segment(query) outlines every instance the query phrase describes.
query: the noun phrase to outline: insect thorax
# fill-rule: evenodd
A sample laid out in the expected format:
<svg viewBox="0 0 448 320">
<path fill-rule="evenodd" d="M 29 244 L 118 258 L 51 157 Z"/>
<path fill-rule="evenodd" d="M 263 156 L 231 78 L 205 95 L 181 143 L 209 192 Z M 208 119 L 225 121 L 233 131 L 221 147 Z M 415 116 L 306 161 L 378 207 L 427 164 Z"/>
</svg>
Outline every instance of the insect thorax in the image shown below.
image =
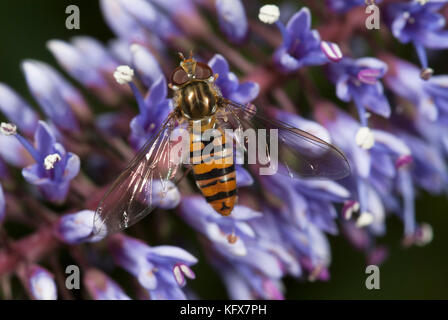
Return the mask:
<svg viewBox="0 0 448 320">
<path fill-rule="evenodd" d="M 217 94 L 218 94 L 213 85 L 206 81 L 192 81 L 179 89 L 177 92 L 176 103 L 181 108 L 184 115 L 186 117 L 193 120 L 198 120 L 213 115 L 216 111 Z"/>
</svg>

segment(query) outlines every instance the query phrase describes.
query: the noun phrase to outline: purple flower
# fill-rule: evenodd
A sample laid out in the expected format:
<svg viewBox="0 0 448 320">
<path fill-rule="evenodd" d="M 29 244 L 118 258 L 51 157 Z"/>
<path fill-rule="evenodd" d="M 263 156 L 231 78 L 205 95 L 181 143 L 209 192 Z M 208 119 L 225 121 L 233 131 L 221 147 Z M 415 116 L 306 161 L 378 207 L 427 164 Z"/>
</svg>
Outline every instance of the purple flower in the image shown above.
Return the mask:
<svg viewBox="0 0 448 320">
<path fill-rule="evenodd" d="M 302 269 L 299 261 L 291 249 L 291 244 L 285 241 L 281 228 L 281 218 L 278 211 L 266 203 L 263 202 L 263 215 L 249 221 L 250 226 L 254 231 L 256 235 L 256 241 L 258 245 L 265 250 L 274 254 L 278 259 L 281 268 L 285 274 L 288 274 L 294 277 L 298 277 L 302 275 Z"/>
<path fill-rule="evenodd" d="M 185 220 L 198 231 L 204 234 L 213 242 L 215 246 L 221 248 L 233 255 L 238 256 L 243 256 L 247 254 L 247 249 L 243 238 L 254 237 L 253 230 L 247 225 L 246 220 L 261 216 L 261 213 L 250 209 L 250 208 L 238 205 L 235 208 L 230 218 L 221 216 L 215 212 L 211 206 L 202 197 L 183 197 L 181 204 L 180 209 Z"/>
<path fill-rule="evenodd" d="M 93 242 L 101 240 L 105 235 L 105 234 L 98 233 L 91 237 L 94 226 L 94 216 L 95 212 L 90 210 L 84 210 L 79 212 L 70 214 L 63 215 L 58 221 L 55 226 L 55 231 L 59 239 L 69 244 L 76 244 L 84 242 Z"/>
<path fill-rule="evenodd" d="M 6 84 L 0 83 L 0 110 L 8 119 L 10 121 L 14 123 L 27 135 L 31 135 L 35 132 L 39 118 L 35 111 L 16 93 L 8 86 Z"/>
<path fill-rule="evenodd" d="M 236 165 L 236 179 L 237 187 L 239 188 L 243 187 L 250 186 L 252 185 L 254 181 L 250 173 L 240 165 Z"/>
<path fill-rule="evenodd" d="M 365 5 L 365 0 L 326 0 L 327 5 L 334 11 L 339 13 L 343 13 L 348 11 L 354 7 Z"/>
<path fill-rule="evenodd" d="M 387 65 L 380 60 L 373 58 L 363 58 L 355 60 L 348 58 L 344 58 L 339 63 L 329 64 L 328 69 L 330 79 L 335 83 L 337 96 L 342 100 L 346 102 L 353 100 L 357 108 L 359 117 L 362 125 L 367 126 L 367 120 L 366 109 L 384 117 L 389 117 L 391 111 L 389 103 L 384 93 L 383 87 L 379 80 L 383 77 L 387 70 Z"/>
<path fill-rule="evenodd" d="M 181 200 L 181 194 L 179 190 L 176 185 L 172 182 L 168 182 L 159 180 L 153 180 L 152 187 L 153 196 L 152 201 L 153 205 L 157 205 L 160 209 L 172 209 L 176 208 L 179 204 Z"/>
<path fill-rule="evenodd" d="M 349 191 L 335 182 L 331 181 L 294 179 L 281 175 L 274 175 L 270 176 L 260 176 L 261 183 L 274 195 L 285 202 L 287 210 L 283 210 L 281 213 L 290 225 L 294 225 L 301 229 L 306 229 L 310 224 L 314 224 L 325 231 L 333 234 L 337 234 L 337 227 L 335 221 L 337 214 L 331 202 L 342 202 L 350 196 Z"/>
<path fill-rule="evenodd" d="M 97 41 L 86 37 L 84 38 L 75 38 L 72 44 L 66 42 L 61 40 L 52 40 L 47 43 L 48 48 L 58 61 L 63 68 L 74 78 L 87 87 L 101 87 L 106 86 L 106 80 L 100 72 L 101 69 L 108 70 L 112 73 L 116 67 L 117 64 Z"/>
<path fill-rule="evenodd" d="M 27 272 L 26 276 L 27 278 L 27 285 L 31 295 L 33 299 L 38 300 L 57 300 L 57 289 L 56 284 L 54 280 L 54 276 L 50 272 L 43 268 L 37 265 L 32 265 Z"/>
<path fill-rule="evenodd" d="M 413 200 L 413 184 L 409 184 L 407 189 L 396 188 L 396 184 L 403 185 L 403 179 L 405 179 L 409 169 L 406 165 L 411 158 L 411 150 L 408 145 L 403 142 L 399 135 L 395 135 L 381 130 L 372 130 L 362 126 L 344 112 L 335 110 L 333 106 L 321 107 L 317 115 L 320 121 L 327 127 L 334 138 L 334 142 L 342 149 L 350 160 L 354 169 L 352 177 L 345 182 L 352 194 L 352 199 L 356 199 L 359 204 L 359 210 L 360 214 L 357 218 L 357 227 L 370 226 L 370 230 L 377 234 L 382 234 L 384 230 L 384 221 L 386 209 L 398 212 L 405 221 L 414 221 L 413 208 L 405 205 Z M 359 133 L 365 130 L 372 138 L 372 142 L 368 144 L 358 141 Z M 404 212 L 396 198 L 397 192 L 405 200 Z"/>
<path fill-rule="evenodd" d="M 403 213 L 402 217 L 404 221 L 406 239 L 404 240 L 408 244 L 412 244 L 423 245 L 429 243 L 430 239 L 425 239 L 425 235 L 420 233 L 423 231 L 416 221 L 415 214 L 415 202 L 416 192 L 414 189 L 414 185 L 419 187 L 433 194 L 441 194 L 446 191 L 448 184 L 448 175 L 446 171 L 446 162 L 443 156 L 443 151 L 431 140 L 428 141 L 407 132 L 399 131 L 398 136 L 410 147 L 412 154 L 412 163 L 399 171 L 398 187 L 403 197 Z M 429 132 L 436 130 L 437 132 L 431 132 L 428 136 L 443 135 L 443 131 L 437 129 L 437 123 L 427 123 L 423 130 Z"/>
<path fill-rule="evenodd" d="M 106 22 L 112 31 L 119 37 L 125 40 L 129 43 L 145 43 L 146 39 L 146 32 L 144 27 L 127 11 L 123 9 L 121 4 L 119 0 L 101 0 L 100 3 L 101 11 L 103 15 Z"/>
<path fill-rule="evenodd" d="M 191 0 L 173 0 L 169 1 L 161 0 L 148 0 L 153 3 L 154 3 L 154 5 L 159 7 L 163 9 L 171 15 L 176 15 L 174 16 L 185 14 L 193 14 L 195 11 L 195 5 L 193 1 Z"/>
<path fill-rule="evenodd" d="M 0 133 L 0 144 L 3 148 L 0 148 L 0 158 L 4 160 L 8 164 L 13 166 L 22 168 L 27 166 L 32 163 L 33 159 L 30 155 L 22 145 L 15 137 L 11 136 L 6 136 Z"/>
<path fill-rule="evenodd" d="M 409 100 L 427 120 L 434 121 L 438 120 L 442 123 L 448 124 L 448 96 L 447 92 L 448 86 L 448 75 L 443 75 L 435 76 L 426 81 L 420 78 L 420 72 L 418 68 L 412 64 L 396 58 L 391 58 L 391 62 L 393 66 L 392 71 L 387 74 L 385 78 L 387 85 L 398 95 L 405 99 Z"/>
<path fill-rule="evenodd" d="M 334 11 L 338 13 L 344 13 L 355 7 L 363 6 L 367 5 L 365 0 L 326 0 L 327 5 Z M 382 2 L 381 0 L 375 0 L 375 3 L 378 4 Z"/>
<path fill-rule="evenodd" d="M 426 82 L 424 86 L 426 93 L 430 96 L 437 108 L 438 114 L 438 118 L 441 123 L 447 125 L 448 123 L 448 75 L 439 75 L 433 77 Z"/>
<path fill-rule="evenodd" d="M 117 283 L 112 280 L 99 270 L 93 269 L 89 269 L 86 273 L 84 278 L 84 282 L 88 290 L 92 297 L 96 300 L 130 300 L 129 296 L 127 296 Z"/>
<path fill-rule="evenodd" d="M 41 62 L 29 60 L 22 63 L 23 71 L 25 75 L 28 86 L 35 99 L 49 119 L 51 119 L 60 129 L 72 131 L 78 130 L 79 126 L 74 114 L 71 108 L 79 107 L 80 109 L 85 110 L 85 102 L 79 93 L 50 66 Z"/>
<path fill-rule="evenodd" d="M 248 23 L 245 12 L 243 4 L 240 0 L 216 0 L 216 10 L 217 12 L 219 25 L 222 31 L 226 36 L 229 40 L 235 43 L 241 43 L 245 38 L 247 34 L 248 30 Z"/>
<path fill-rule="evenodd" d="M 329 57 L 325 52 L 334 47 L 333 43 L 324 51 L 321 45 L 321 40 L 318 31 L 311 29 L 311 15 L 309 9 L 304 7 L 292 17 L 290 19 L 285 27 L 282 22 L 276 20 L 276 25 L 281 31 L 283 39 L 283 44 L 278 48 L 274 54 L 274 60 L 284 72 L 291 72 L 305 66 L 309 66 L 322 65 L 329 62 Z M 330 57 L 335 55 L 330 53 Z"/>
<path fill-rule="evenodd" d="M 424 82 L 420 77 L 420 72 L 418 68 L 412 64 L 396 58 L 391 58 L 390 64 L 392 67 L 391 71 L 386 74 L 385 79 L 386 83 L 394 93 L 410 101 L 417 108 L 421 115 L 433 121 L 437 119 L 438 113 L 437 108 L 434 102 L 425 90 Z"/>
<path fill-rule="evenodd" d="M 28 141 L 18 134 L 14 134 L 34 159 L 36 163 L 27 167 L 22 170 L 22 174 L 27 182 L 37 186 L 47 200 L 58 203 L 64 201 L 68 193 L 70 181 L 76 177 L 80 169 L 80 160 L 78 156 L 70 152 L 66 152 L 65 148 L 61 144 L 57 142 L 54 133 L 45 122 L 39 121 L 38 127 L 35 133 L 35 148 Z"/>
<path fill-rule="evenodd" d="M 194 37 L 194 36 L 207 34 L 209 28 L 204 17 L 200 13 L 197 7 L 197 1 L 189 0 L 172 0 L 168 1 L 164 0 L 149 0 L 160 12 L 165 13 L 174 24 L 184 33 Z M 152 39 L 150 43 L 151 44 L 155 43 Z M 180 31 L 176 30 L 176 35 Z"/>
<path fill-rule="evenodd" d="M 331 254 L 328 240 L 324 232 L 317 226 L 311 223 L 305 229 L 299 228 L 284 219 L 278 219 L 277 224 L 283 238 L 283 242 L 288 245 L 289 251 L 294 253 L 295 257 L 300 263 L 302 275 L 308 275 L 308 280 L 312 281 L 317 280 L 323 281 L 328 280 L 328 268 L 331 262 Z"/>
<path fill-rule="evenodd" d="M 420 118 L 415 124 L 415 127 L 418 131 L 424 140 L 424 141 L 429 142 L 428 148 L 433 149 L 429 153 L 436 155 L 434 158 L 443 160 L 448 158 L 448 132 L 445 130 L 447 125 L 441 122 L 436 122 L 430 121 L 424 118 Z M 438 170 L 444 167 L 443 166 L 436 169 Z M 437 164 L 440 161 L 436 161 Z"/>
<path fill-rule="evenodd" d="M 139 106 L 139 114 L 133 118 L 130 124 L 131 130 L 130 141 L 136 150 L 137 149 L 141 148 L 146 141 L 152 138 L 154 134 L 158 132 L 162 124 L 173 109 L 172 100 L 167 98 L 167 84 L 164 76 L 160 76 L 151 87 L 147 96 L 145 99 L 139 97 L 140 93 L 134 87 L 134 93 L 137 97 L 137 101 Z"/>
<path fill-rule="evenodd" d="M 448 184 L 448 175 L 446 171 L 446 163 L 441 152 L 425 140 L 405 132 L 400 132 L 399 135 L 404 140 L 411 150 L 413 159 L 412 173 L 416 184 L 429 192 L 435 194 L 439 194 L 445 191 Z"/>
<path fill-rule="evenodd" d="M 151 87 L 163 74 L 163 73 L 156 59 L 147 48 L 141 45 L 137 44 L 133 44 L 130 49 L 132 55 L 130 63 L 135 69 L 141 80 L 142 80 L 146 87 Z"/>
<path fill-rule="evenodd" d="M 437 49 L 444 49 L 448 47 L 448 32 L 444 30 L 445 22 L 445 18 L 440 14 L 436 12 L 444 6 L 447 2 L 446 0 L 430 0 L 423 4 L 418 1 L 410 1 L 407 3 L 392 3 L 387 6 L 386 14 L 388 23 L 393 34 L 401 43 L 413 43 L 419 58 L 421 64 L 424 69 L 428 68 L 428 63 L 426 53 L 424 48 Z"/>
<path fill-rule="evenodd" d="M 72 38 L 71 43 L 60 40 L 50 40 L 47 44 L 48 48 L 65 71 L 82 84 L 93 91 L 105 102 L 111 104 L 116 102 L 117 98 L 117 85 L 111 80 L 111 76 L 118 64 L 117 60 L 113 57 L 101 43 L 94 39 L 86 36 L 82 37 L 81 36 Z"/>
<path fill-rule="evenodd" d="M 194 279 L 195 275 L 189 266 L 197 263 L 197 259 L 186 251 L 180 248 L 172 246 L 163 246 L 151 247 L 137 239 L 122 235 L 115 235 L 110 240 L 111 251 L 117 264 L 119 265 L 135 276 L 143 287 L 148 290 L 151 299 L 156 300 L 164 299 L 175 300 L 187 298 L 181 288 L 186 284 L 186 278 Z"/>
<path fill-rule="evenodd" d="M 122 64 L 125 65 L 129 65 L 131 64 L 132 56 L 129 43 L 125 40 L 121 38 L 116 38 L 111 40 L 110 40 L 108 44 L 108 48 L 111 55 Z"/>
<path fill-rule="evenodd" d="M 240 84 L 238 79 L 236 75 L 232 72 L 230 72 L 228 63 L 224 57 L 220 54 L 216 54 L 208 63 L 212 70 L 219 75 L 216 83 L 220 90 L 223 96 L 230 99 L 242 104 L 245 104 L 253 100 L 258 96 L 259 90 L 259 84 L 252 82 L 247 82 Z"/>
<path fill-rule="evenodd" d="M 210 242 L 210 254 L 212 262 L 223 276 L 224 281 L 228 282 L 232 279 L 240 279 L 244 277 L 245 281 L 239 287 L 245 288 L 243 292 L 237 293 L 232 287 L 228 287 L 229 294 L 234 298 L 239 299 L 243 298 L 248 299 L 261 298 L 270 299 L 283 297 L 279 288 L 275 285 L 285 273 L 287 269 L 282 267 L 283 263 L 288 264 L 294 263 L 286 251 L 282 251 L 281 246 L 266 245 L 267 241 L 260 241 L 255 231 L 251 226 L 250 222 L 262 217 L 262 213 L 241 205 L 235 206 L 231 216 L 225 217 L 218 215 L 202 197 L 184 197 L 180 208 L 182 216 L 195 229 L 205 235 Z M 250 296 L 246 296 L 244 292 L 251 292 Z M 275 248 L 277 251 L 271 250 Z"/>
<path fill-rule="evenodd" d="M 3 189 L 1 183 L 0 184 L 0 224 L 2 223 L 5 217 L 6 203 L 4 194 Z"/>
<path fill-rule="evenodd" d="M 88 59 L 88 64 L 90 65 L 98 71 L 106 74 L 107 75 L 111 75 L 117 66 L 118 62 L 104 45 L 100 42 L 94 38 L 87 36 L 76 36 L 71 39 L 71 43 L 74 49 L 86 58 Z M 59 40 L 53 40 L 48 42 L 48 47 L 52 47 L 51 46 L 52 41 L 56 41 L 57 44 Z M 63 43 L 59 42 L 60 46 Z"/>
<path fill-rule="evenodd" d="M 101 0 L 102 11 L 110 27 L 121 37 L 131 42 L 146 43 L 146 29 L 160 38 L 166 40 L 179 35 L 180 32 L 174 23 L 162 12 L 155 7 L 150 1 L 140 0 L 129 1 L 125 0 Z"/>
<path fill-rule="evenodd" d="M 220 259 L 220 256 L 213 256 L 209 258 L 215 268 L 216 268 L 225 284 L 229 297 L 234 300 L 254 300 L 258 299 L 279 300 L 283 300 L 282 285 L 279 279 L 273 279 L 248 267 L 245 264 L 236 262 L 229 263 L 228 261 Z M 267 262 L 262 258 L 257 256 L 255 261 L 260 263 Z"/>
</svg>

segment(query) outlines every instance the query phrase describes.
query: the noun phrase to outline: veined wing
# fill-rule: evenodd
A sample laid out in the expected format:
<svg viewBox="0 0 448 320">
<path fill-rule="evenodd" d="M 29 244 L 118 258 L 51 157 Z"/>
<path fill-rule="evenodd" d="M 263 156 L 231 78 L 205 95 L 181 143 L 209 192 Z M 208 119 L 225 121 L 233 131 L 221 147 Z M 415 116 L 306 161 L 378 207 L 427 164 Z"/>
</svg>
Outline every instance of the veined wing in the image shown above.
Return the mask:
<svg viewBox="0 0 448 320">
<path fill-rule="evenodd" d="M 143 146 L 127 167 L 112 184 L 102 199 L 95 213 L 93 233 L 97 235 L 104 235 L 122 230 L 136 223 L 156 208 L 176 185 L 181 176 L 182 159 L 178 153 L 174 152 L 182 141 L 174 139 L 172 135 L 177 126 L 177 116 L 172 112 L 164 123 L 158 133 Z"/>
<path fill-rule="evenodd" d="M 332 179 L 342 179 L 350 174 L 350 167 L 346 157 L 338 148 L 307 132 L 294 127 L 284 122 L 263 116 L 260 111 L 256 109 L 254 105 L 249 104 L 245 106 L 225 98 L 221 98 L 221 111 L 216 116 L 221 125 L 225 128 L 229 128 L 245 130 L 250 129 L 266 129 L 266 134 L 263 139 L 267 139 L 263 145 L 270 146 L 270 136 L 273 132 L 269 129 L 276 129 L 278 137 L 278 162 L 283 165 L 278 166 L 278 172 L 292 177 L 296 176 L 305 177 L 316 177 Z M 257 140 L 261 138 L 258 134 Z M 240 140 L 236 143 L 242 143 Z"/>
</svg>

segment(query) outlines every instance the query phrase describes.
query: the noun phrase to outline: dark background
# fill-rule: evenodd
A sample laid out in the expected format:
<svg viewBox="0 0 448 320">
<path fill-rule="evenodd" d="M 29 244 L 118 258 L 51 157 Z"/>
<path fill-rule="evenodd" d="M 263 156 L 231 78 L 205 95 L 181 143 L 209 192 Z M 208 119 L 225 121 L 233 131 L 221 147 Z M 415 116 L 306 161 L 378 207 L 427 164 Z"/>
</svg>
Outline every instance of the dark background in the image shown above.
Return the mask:
<svg viewBox="0 0 448 320">
<path fill-rule="evenodd" d="M 413 299 L 417 298 L 432 299 L 448 298 L 447 290 L 448 286 L 448 260 L 446 246 L 448 241 L 446 209 L 448 204 L 446 198 L 429 196 L 422 194 L 417 203 L 417 221 L 430 223 L 434 230 L 434 241 L 429 245 L 422 248 L 417 247 L 403 248 L 401 242 L 403 231 L 401 222 L 395 217 L 390 217 L 387 221 L 387 236 L 379 241 L 390 248 L 390 256 L 381 267 L 381 289 L 368 291 L 365 287 L 365 259 L 362 253 L 355 251 L 343 237 L 330 237 L 333 259 L 331 267 L 331 280 L 326 283 L 302 283 L 290 278 L 284 280 L 287 290 L 286 297 L 292 299 L 314 299 L 318 298 L 331 299 Z M 34 104 L 26 88 L 25 81 L 20 69 L 20 64 L 23 59 L 30 58 L 45 61 L 56 66 L 55 61 L 45 46 L 47 41 L 54 38 L 65 39 L 78 35 L 90 35 L 104 42 L 114 36 L 104 23 L 97 1 L 78 0 L 74 1 L 48 0 L 32 1 L 28 0 L 0 1 L 0 81 L 8 84 L 14 88 L 30 102 Z M 226 295 L 217 275 L 202 260 L 196 268 L 197 279 L 189 283 L 201 298 L 225 298 Z M 81 12 L 81 30 L 67 30 L 65 26 L 65 7 L 70 4 L 79 5 Z"/>
</svg>

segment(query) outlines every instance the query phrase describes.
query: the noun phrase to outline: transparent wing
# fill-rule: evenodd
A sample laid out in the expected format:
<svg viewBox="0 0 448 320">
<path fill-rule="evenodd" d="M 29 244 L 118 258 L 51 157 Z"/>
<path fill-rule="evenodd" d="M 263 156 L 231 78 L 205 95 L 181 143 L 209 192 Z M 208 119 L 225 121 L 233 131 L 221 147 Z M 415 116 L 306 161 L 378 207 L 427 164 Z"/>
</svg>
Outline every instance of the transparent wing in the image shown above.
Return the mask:
<svg viewBox="0 0 448 320">
<path fill-rule="evenodd" d="M 220 100 L 221 108 L 217 114 L 217 119 L 222 127 L 242 130 L 253 129 L 258 132 L 258 129 L 267 129 L 265 135 L 257 135 L 257 144 L 260 138 L 265 139 L 264 145 L 267 146 L 267 154 L 272 153 L 270 141 L 271 137 L 274 133 L 269 129 L 275 129 L 278 139 L 278 147 L 277 151 L 279 164 L 278 168 L 278 172 L 292 177 L 296 176 L 305 177 L 318 177 L 332 179 L 334 180 L 344 178 L 350 174 L 350 166 L 345 156 L 338 148 L 307 132 L 291 126 L 288 124 L 274 119 L 265 117 L 251 103 L 245 106 L 224 98 Z M 236 143 L 245 145 L 245 141 L 236 141 Z"/>
<path fill-rule="evenodd" d="M 93 235 L 104 235 L 119 231 L 133 225 L 152 211 L 164 200 L 182 176 L 181 171 L 182 159 L 178 158 L 179 154 L 175 151 L 182 139 L 173 139 L 172 135 L 178 124 L 175 114 L 171 114 L 164 123 L 158 133 L 142 147 L 128 166 L 112 184 L 100 202 L 95 213 Z"/>
</svg>

